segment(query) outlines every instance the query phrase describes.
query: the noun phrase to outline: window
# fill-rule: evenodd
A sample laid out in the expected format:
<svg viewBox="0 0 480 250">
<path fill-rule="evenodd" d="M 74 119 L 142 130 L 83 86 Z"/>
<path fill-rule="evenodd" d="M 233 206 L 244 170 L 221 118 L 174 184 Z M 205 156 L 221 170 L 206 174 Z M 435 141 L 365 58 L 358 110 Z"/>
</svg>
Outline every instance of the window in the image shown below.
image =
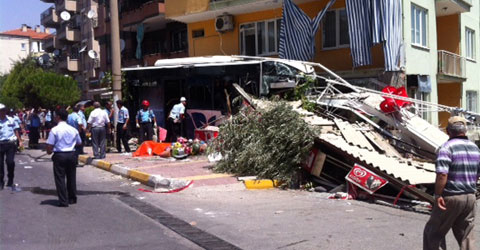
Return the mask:
<svg viewBox="0 0 480 250">
<path fill-rule="evenodd" d="M 348 47 L 349 43 L 348 25 L 346 12 L 345 9 L 338 9 L 336 10 L 328 11 L 323 22 L 323 48 L 335 48 Z"/>
<path fill-rule="evenodd" d="M 200 29 L 202 30 L 193 30 L 192 32 L 192 36 L 193 38 L 204 37 L 204 29 Z"/>
<path fill-rule="evenodd" d="M 477 112 L 477 97 L 478 99 L 477 91 L 466 91 L 466 109 L 469 111 L 473 112 Z"/>
<path fill-rule="evenodd" d="M 22 51 L 26 51 L 26 43 L 21 43 L 21 49 Z"/>
<path fill-rule="evenodd" d="M 273 20 L 269 20 L 252 23 L 240 24 L 240 53 L 243 55 L 255 56 L 260 55 L 273 55 L 278 53 L 281 19 L 275 19 Z"/>
<path fill-rule="evenodd" d="M 428 15 L 427 10 L 413 4 L 411 6 L 411 28 L 412 44 L 424 47 L 428 47 L 427 33 L 428 33 L 427 25 Z"/>
<path fill-rule="evenodd" d="M 171 33 L 171 52 L 181 51 L 186 50 L 188 46 L 187 41 L 188 41 L 187 34 L 187 30 L 182 30 L 180 31 L 175 31 Z"/>
<path fill-rule="evenodd" d="M 465 56 L 470 59 L 475 59 L 475 31 L 471 29 L 467 28 L 466 29 L 465 33 L 466 47 L 466 54 Z"/>
</svg>

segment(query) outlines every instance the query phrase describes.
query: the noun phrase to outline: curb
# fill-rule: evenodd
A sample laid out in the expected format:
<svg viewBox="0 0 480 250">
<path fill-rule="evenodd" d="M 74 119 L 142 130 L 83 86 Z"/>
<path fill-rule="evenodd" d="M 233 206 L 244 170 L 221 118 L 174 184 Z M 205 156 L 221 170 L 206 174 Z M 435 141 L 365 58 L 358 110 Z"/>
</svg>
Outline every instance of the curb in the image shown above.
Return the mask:
<svg viewBox="0 0 480 250">
<path fill-rule="evenodd" d="M 158 188 L 167 192 L 173 189 L 177 189 L 182 186 L 189 186 L 193 180 L 183 180 L 179 179 L 169 178 L 162 177 L 158 175 L 153 175 L 136 170 L 127 168 L 117 164 L 113 164 L 109 162 L 103 160 L 95 159 L 86 155 L 79 155 L 78 160 L 83 163 L 87 165 L 91 165 L 98 168 L 108 171 L 114 174 L 121 175 L 122 177 L 129 178 L 156 189 Z"/>
<path fill-rule="evenodd" d="M 258 180 L 244 180 L 244 184 L 247 190 L 248 189 L 268 189 L 277 187 L 282 183 L 277 180 L 273 180 L 275 181 L 265 179 L 262 179 Z"/>
</svg>

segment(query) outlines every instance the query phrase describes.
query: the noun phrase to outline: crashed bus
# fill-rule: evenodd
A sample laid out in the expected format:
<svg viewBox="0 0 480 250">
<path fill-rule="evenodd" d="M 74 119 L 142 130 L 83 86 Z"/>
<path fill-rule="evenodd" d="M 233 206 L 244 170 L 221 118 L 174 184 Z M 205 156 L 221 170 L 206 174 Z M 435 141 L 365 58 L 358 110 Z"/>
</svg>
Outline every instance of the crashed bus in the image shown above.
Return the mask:
<svg viewBox="0 0 480 250">
<path fill-rule="evenodd" d="M 139 110 L 140 102 L 145 99 L 150 101 L 151 107 L 157 118 L 158 126 L 166 127 L 166 119 L 171 109 L 183 95 L 188 101 L 186 122 L 184 128 L 184 134 L 189 138 L 193 138 L 195 129 L 207 125 L 218 125 L 224 116 L 233 112 L 232 100 L 238 95 L 233 87 L 233 83 L 239 84 L 246 92 L 256 97 L 267 97 L 293 88 L 308 76 L 314 77 L 315 72 L 313 67 L 299 62 L 272 58 L 249 57 L 239 56 L 213 56 L 209 57 L 198 57 L 158 60 L 154 66 L 125 68 L 121 69 L 125 74 L 126 83 L 133 100 L 129 105 L 132 110 Z"/>
</svg>

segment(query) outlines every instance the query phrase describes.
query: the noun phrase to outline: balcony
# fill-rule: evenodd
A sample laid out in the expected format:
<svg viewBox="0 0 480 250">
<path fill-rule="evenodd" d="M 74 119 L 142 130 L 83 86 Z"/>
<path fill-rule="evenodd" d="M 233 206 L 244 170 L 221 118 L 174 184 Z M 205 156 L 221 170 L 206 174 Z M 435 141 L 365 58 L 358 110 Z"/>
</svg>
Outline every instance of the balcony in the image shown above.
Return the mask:
<svg viewBox="0 0 480 250">
<path fill-rule="evenodd" d="M 56 27 L 59 23 L 59 19 L 57 15 L 54 7 L 51 7 L 41 13 L 41 24 L 46 27 Z"/>
<path fill-rule="evenodd" d="M 79 68 L 79 64 L 78 59 L 73 59 L 69 56 L 65 56 L 67 57 L 63 57 L 60 61 L 58 65 L 60 69 L 69 70 L 67 71 L 74 72 L 78 72 Z"/>
<path fill-rule="evenodd" d="M 446 16 L 456 14 L 460 14 L 465 12 L 469 12 L 472 6 L 472 0 L 436 0 L 435 3 L 436 12 L 436 16 Z"/>
<path fill-rule="evenodd" d="M 188 51 L 184 50 L 185 51 L 181 51 L 166 53 L 161 53 L 147 54 L 143 56 L 144 65 L 151 66 L 153 66 L 157 60 L 166 59 L 181 58 L 188 57 Z"/>
<path fill-rule="evenodd" d="M 179 22 L 188 23 L 210 20 L 219 15 L 226 13 L 233 15 L 237 15 L 281 8 L 282 8 L 282 1 L 276 0 L 217 0 L 213 1 L 183 0 L 165 0 L 165 7 L 166 5 L 165 15 L 167 19 L 171 19 Z M 319 0 L 296 0 L 295 4 L 300 4 L 317 1 Z"/>
<path fill-rule="evenodd" d="M 49 38 L 44 42 L 43 47 L 44 50 L 50 53 L 54 51 L 56 49 L 61 49 L 62 47 L 62 46 L 60 42 L 57 37 L 53 36 Z"/>
<path fill-rule="evenodd" d="M 138 2 L 132 1 L 126 1 L 130 3 L 123 7 L 121 11 L 121 15 L 122 25 L 127 26 L 134 24 L 140 23 L 146 19 L 158 16 L 157 20 L 158 19 L 162 19 L 164 23 L 165 21 L 164 15 L 165 11 L 165 5 L 163 0 L 153 0 L 147 1 L 143 0 Z M 149 20 L 150 23 L 156 20 Z"/>
<path fill-rule="evenodd" d="M 465 64 L 466 60 L 465 58 L 459 55 L 443 50 L 438 50 L 438 74 L 441 80 L 445 80 L 462 81 L 466 80 Z"/>
<path fill-rule="evenodd" d="M 62 11 L 77 12 L 78 12 L 79 9 L 77 5 L 77 1 L 75 0 L 62 0 L 64 1 L 59 1 L 59 2 L 56 6 L 58 13 L 61 13 Z"/>
<path fill-rule="evenodd" d="M 61 41 L 75 42 L 79 42 L 81 39 L 81 34 L 80 30 L 67 25 L 68 26 L 64 26 L 57 31 L 57 38 Z"/>
</svg>

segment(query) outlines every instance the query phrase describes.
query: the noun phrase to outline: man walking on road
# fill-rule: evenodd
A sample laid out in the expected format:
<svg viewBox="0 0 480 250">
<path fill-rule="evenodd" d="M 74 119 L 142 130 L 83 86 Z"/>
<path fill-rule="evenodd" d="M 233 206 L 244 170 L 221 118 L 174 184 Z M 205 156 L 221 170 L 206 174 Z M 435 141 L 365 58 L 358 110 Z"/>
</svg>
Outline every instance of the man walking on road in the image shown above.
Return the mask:
<svg viewBox="0 0 480 250">
<path fill-rule="evenodd" d="M 455 116 L 448 120 L 447 132 L 450 137 L 448 141 L 441 146 L 438 152 L 436 163 L 435 201 L 430 218 L 425 227 L 423 243 L 425 249 L 446 249 L 445 235 L 451 229 L 461 249 L 474 249 L 473 243 L 476 200 L 475 194 L 479 175 L 480 152 L 478 147 L 465 136 L 467 128 L 467 122 L 463 117 Z"/>
<path fill-rule="evenodd" d="M 119 110 L 118 113 L 118 119 L 116 129 L 116 146 L 119 153 L 121 153 L 122 149 L 121 146 L 121 142 L 122 142 L 126 152 L 130 152 L 130 149 L 128 143 L 128 130 L 129 116 L 129 112 L 127 108 L 123 106 L 123 101 L 121 100 L 117 100 L 116 103 Z"/>
<path fill-rule="evenodd" d="M 15 164 L 14 160 L 16 149 L 16 142 L 18 139 L 19 147 L 23 146 L 21 138 L 18 129 L 19 127 L 12 117 L 7 117 L 7 110 L 6 106 L 0 103 L 0 190 L 4 189 L 4 165 L 6 161 L 8 174 L 8 178 L 7 187 L 11 187 L 15 191 L 15 187 L 13 182 L 14 176 L 14 172 Z"/>
<path fill-rule="evenodd" d="M 56 190 L 59 200 L 58 207 L 68 207 L 69 204 L 74 204 L 77 202 L 76 189 L 76 168 L 78 155 L 75 152 L 75 146 L 82 144 L 78 131 L 74 128 L 66 123 L 68 115 L 67 111 L 64 109 L 57 110 L 55 119 L 58 125 L 51 129 L 51 131 L 47 140 L 47 154 L 53 154 L 52 158 Z M 66 178 L 66 184 L 65 181 L 65 176 Z"/>
<path fill-rule="evenodd" d="M 92 144 L 94 157 L 96 159 L 104 159 L 106 155 L 106 134 L 110 132 L 110 121 L 107 114 L 104 110 L 100 109 L 100 103 L 95 101 L 93 105 L 95 109 L 90 113 L 88 120 L 88 131 L 91 131 Z"/>
</svg>

